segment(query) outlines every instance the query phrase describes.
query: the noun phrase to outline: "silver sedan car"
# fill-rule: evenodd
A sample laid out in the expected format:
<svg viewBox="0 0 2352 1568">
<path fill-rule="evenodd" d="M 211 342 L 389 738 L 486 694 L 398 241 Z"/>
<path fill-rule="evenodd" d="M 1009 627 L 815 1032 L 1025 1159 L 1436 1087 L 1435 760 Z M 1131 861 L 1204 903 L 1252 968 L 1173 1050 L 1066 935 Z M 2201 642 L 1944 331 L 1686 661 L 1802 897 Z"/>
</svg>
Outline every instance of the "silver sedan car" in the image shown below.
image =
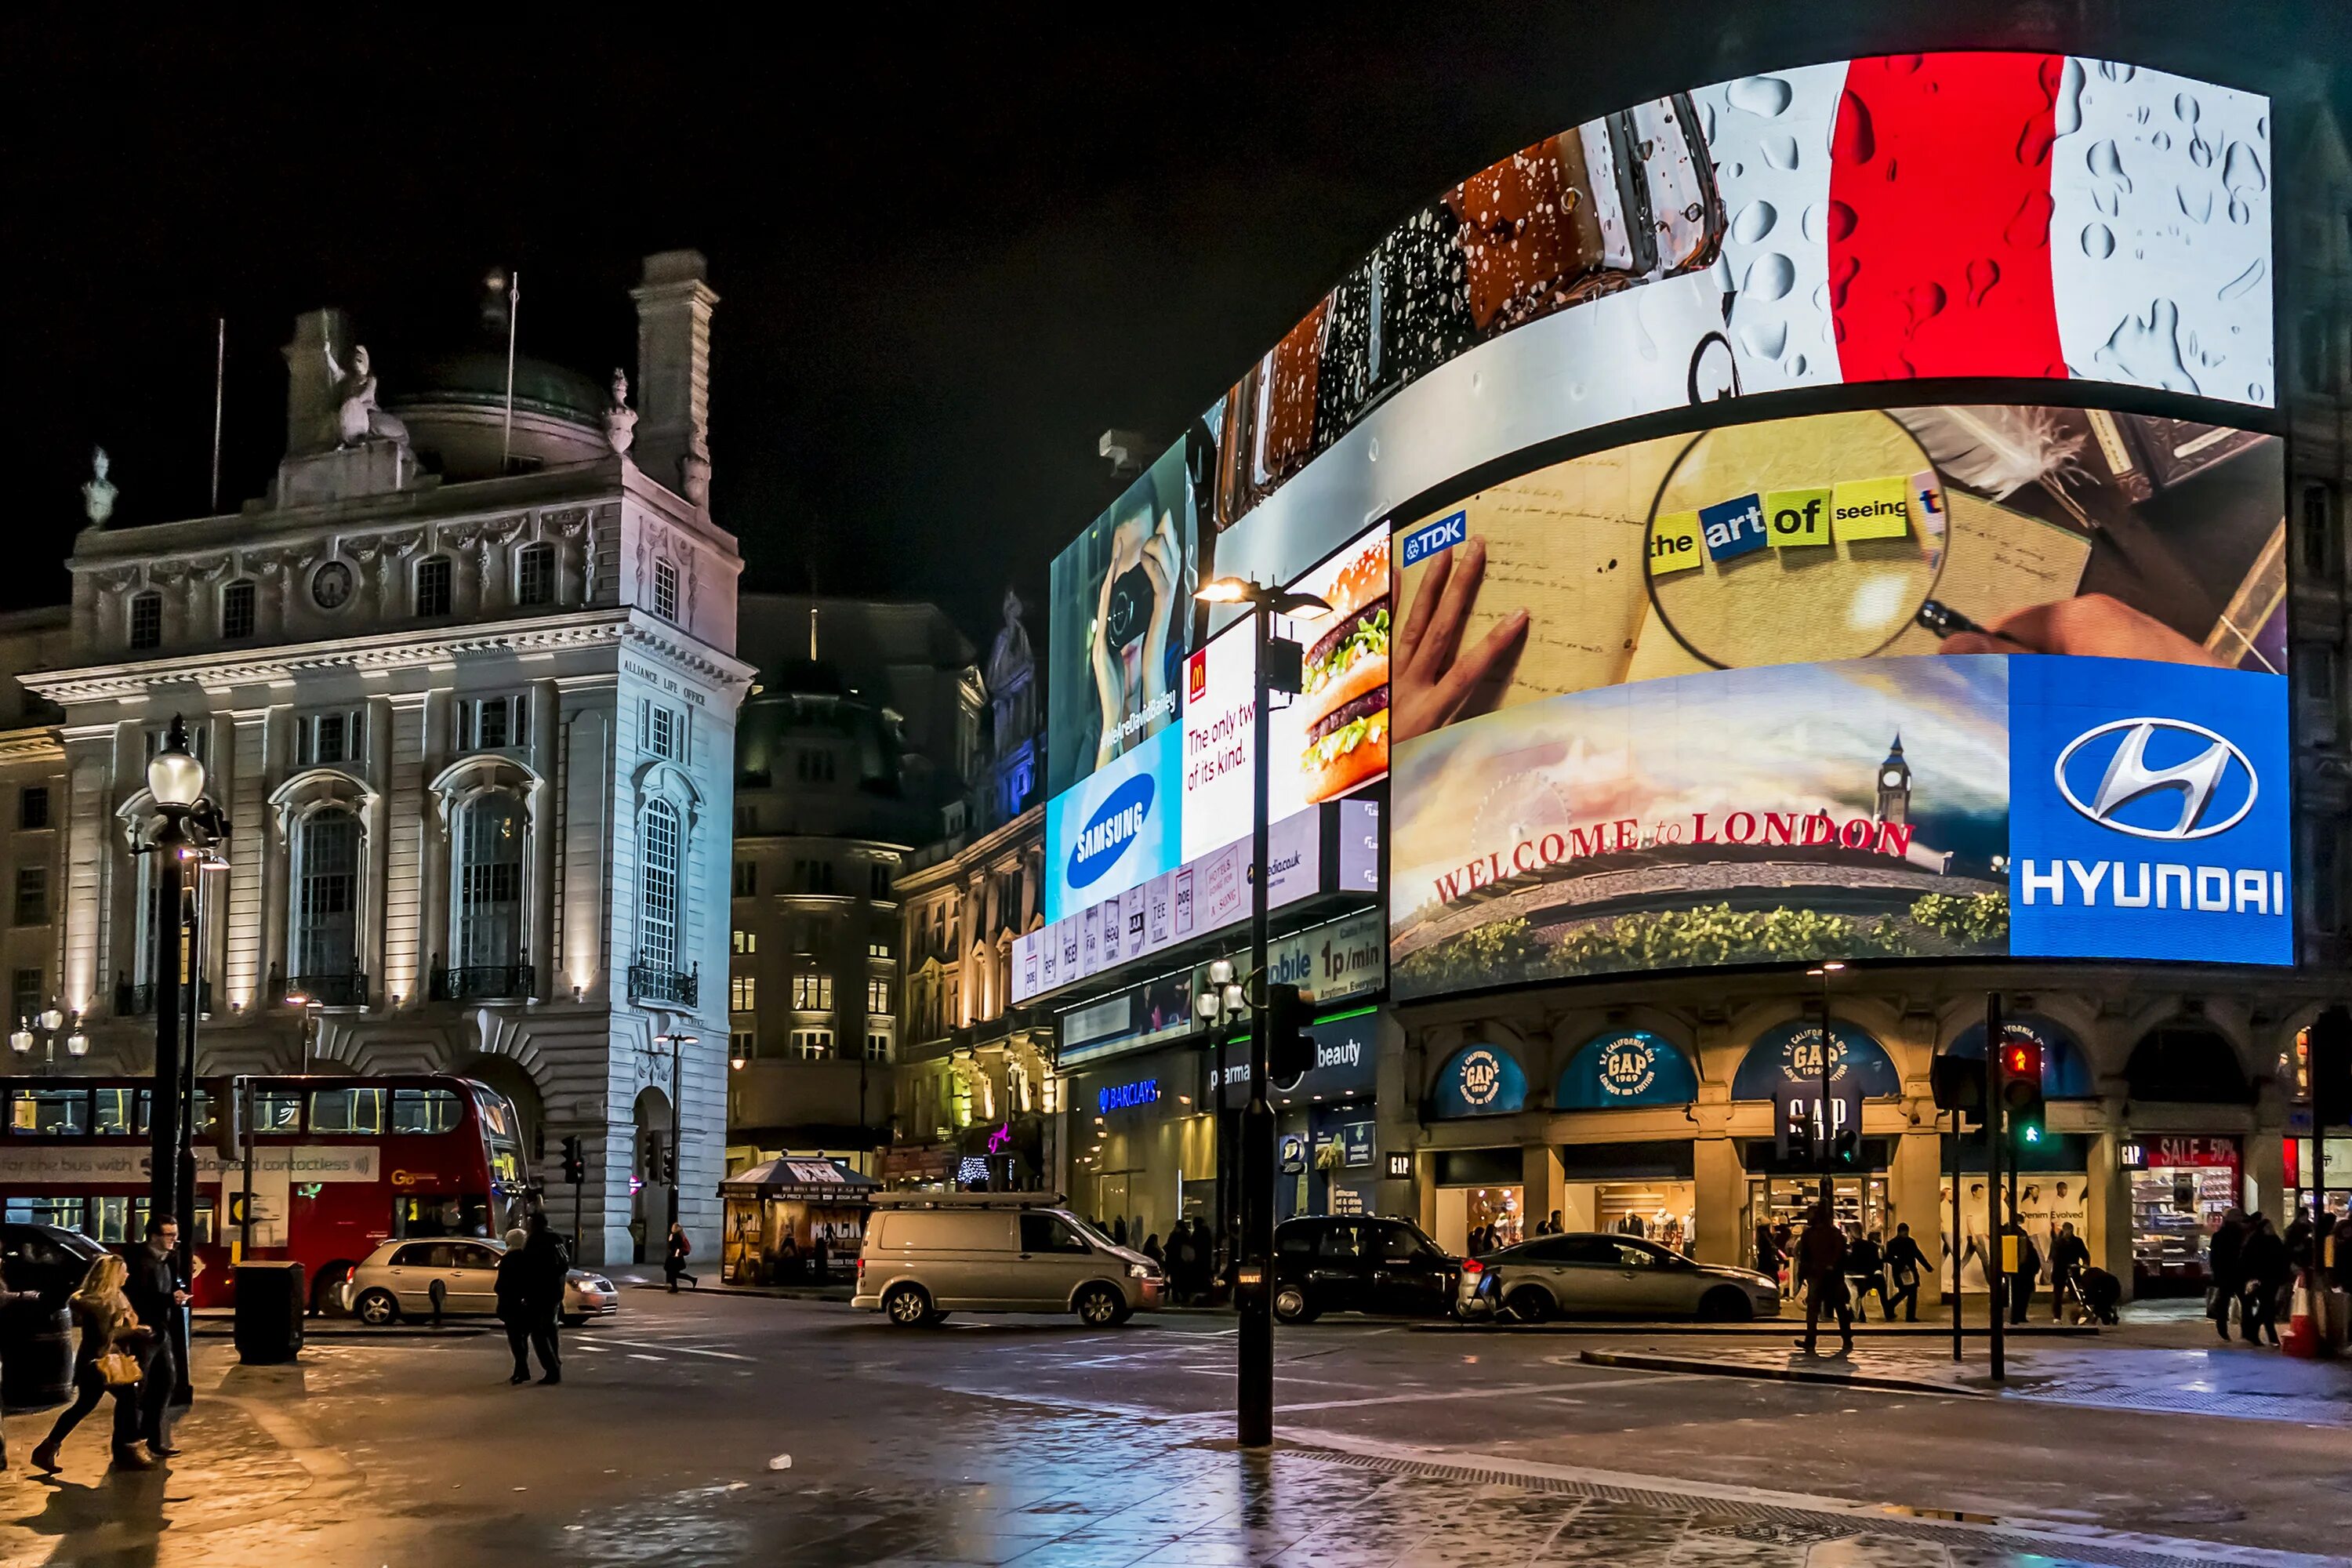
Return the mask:
<svg viewBox="0 0 2352 1568">
<path fill-rule="evenodd" d="M 1528 1323 L 1557 1317 L 1691 1318 L 1728 1322 L 1780 1315 L 1780 1299 L 1776 1282 L 1767 1276 L 1742 1268 L 1704 1264 L 1643 1239 L 1603 1233 L 1569 1233 L 1536 1237 L 1464 1263 L 1456 1297 L 1456 1314 L 1466 1321 L 1503 1317 Z"/>
<path fill-rule="evenodd" d="M 500 1242 L 479 1238 L 446 1237 L 386 1241 L 352 1269 L 333 1295 L 338 1305 L 367 1324 L 380 1326 L 404 1317 L 430 1317 L 434 1310 L 435 1283 L 439 1282 L 444 1316 L 483 1315 L 496 1312 L 496 1268 L 506 1249 Z M 601 1274 L 573 1268 L 567 1274 L 562 1321 L 569 1325 L 617 1312 L 618 1293 L 611 1280 Z"/>
</svg>

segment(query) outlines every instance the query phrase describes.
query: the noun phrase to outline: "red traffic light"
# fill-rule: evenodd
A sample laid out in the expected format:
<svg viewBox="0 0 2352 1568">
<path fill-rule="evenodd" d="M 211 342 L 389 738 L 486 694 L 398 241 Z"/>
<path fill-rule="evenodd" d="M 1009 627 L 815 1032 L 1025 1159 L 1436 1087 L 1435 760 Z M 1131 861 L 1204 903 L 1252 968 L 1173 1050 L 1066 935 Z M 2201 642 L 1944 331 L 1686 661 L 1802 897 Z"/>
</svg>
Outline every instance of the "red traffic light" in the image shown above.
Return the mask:
<svg viewBox="0 0 2352 1568">
<path fill-rule="evenodd" d="M 2011 1043 L 2004 1047 L 2002 1069 L 2005 1076 L 2011 1078 L 2039 1079 L 2042 1070 L 2042 1047 L 2038 1043 Z"/>
</svg>

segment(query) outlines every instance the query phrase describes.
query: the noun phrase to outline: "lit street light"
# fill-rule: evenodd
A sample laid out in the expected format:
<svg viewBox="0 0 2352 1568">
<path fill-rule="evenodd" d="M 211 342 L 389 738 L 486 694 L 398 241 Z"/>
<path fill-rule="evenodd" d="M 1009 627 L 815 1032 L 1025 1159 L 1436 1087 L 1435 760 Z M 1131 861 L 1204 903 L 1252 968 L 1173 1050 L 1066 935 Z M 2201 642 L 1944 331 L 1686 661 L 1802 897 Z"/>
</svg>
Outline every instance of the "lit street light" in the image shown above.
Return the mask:
<svg viewBox="0 0 2352 1568">
<path fill-rule="evenodd" d="M 65 1025 L 67 1016 L 52 1004 L 30 1019 L 20 1017 L 17 1027 L 7 1037 L 12 1052 L 21 1058 L 29 1056 L 37 1037 L 44 1044 L 44 1074 L 54 1072 L 57 1037 Z M 88 1038 L 79 1026 L 77 1018 L 77 1026 L 65 1042 L 68 1057 L 78 1058 L 85 1055 L 89 1047 Z"/>
<path fill-rule="evenodd" d="M 666 1173 L 667 1225 L 674 1227 L 679 1221 L 678 1183 L 680 1165 L 678 1142 L 682 1127 L 680 1099 L 682 1085 L 681 1059 L 683 1047 L 698 1043 L 698 1037 L 693 1034 L 665 1033 L 654 1037 L 656 1043 L 667 1043 L 672 1060 L 672 1079 L 670 1094 L 671 1124 L 667 1150 L 667 1169 Z"/>
<path fill-rule="evenodd" d="M 1276 690 L 1294 695 L 1301 689 L 1303 656 L 1299 644 L 1271 635 L 1276 615 L 1310 620 L 1330 613 L 1330 605 L 1316 596 L 1224 576 L 1202 585 L 1196 596 L 1204 602 L 1250 605 L 1254 658 L 1251 969 L 1248 983 L 1234 983 L 1228 964 L 1216 1005 L 1228 1008 L 1257 986 L 1252 1016 L 1249 1099 L 1243 1114 L 1241 1158 L 1241 1225 L 1234 1278 L 1239 1319 L 1238 1338 L 1237 1436 L 1244 1447 L 1266 1447 L 1273 1442 L 1273 1363 L 1271 1295 L 1276 1120 L 1267 1096 L 1268 1034 L 1265 990 L 1268 942 L 1269 784 L 1269 695 Z M 1204 1020 L 1215 1015 L 1205 997 L 1201 1009 Z"/>
</svg>

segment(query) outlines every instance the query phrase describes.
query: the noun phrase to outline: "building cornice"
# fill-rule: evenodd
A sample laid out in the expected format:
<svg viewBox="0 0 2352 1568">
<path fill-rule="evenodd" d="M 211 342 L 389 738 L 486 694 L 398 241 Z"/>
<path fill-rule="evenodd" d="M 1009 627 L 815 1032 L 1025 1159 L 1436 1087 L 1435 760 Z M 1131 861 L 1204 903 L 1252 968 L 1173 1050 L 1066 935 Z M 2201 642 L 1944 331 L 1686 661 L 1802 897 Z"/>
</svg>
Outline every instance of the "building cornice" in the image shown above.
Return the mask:
<svg viewBox="0 0 2352 1568">
<path fill-rule="evenodd" d="M 0 765 L 30 762 L 62 763 L 66 756 L 58 732 L 54 729 L 41 727 L 0 731 Z"/>
<path fill-rule="evenodd" d="M 1002 857 L 1024 855 L 1030 847 L 1043 845 L 1044 806 L 1042 803 L 1024 809 L 1022 813 L 960 848 L 903 873 L 894 884 L 902 897 L 911 898 L 961 880 L 976 870 L 987 870 Z M 933 845 L 917 853 L 928 853 L 940 847 Z"/>
<path fill-rule="evenodd" d="M 62 705 L 140 700 L 158 687 L 191 682 L 215 695 L 242 687 L 289 682 L 321 669 L 367 673 L 432 667 L 486 653 L 551 653 L 625 644 L 713 684 L 740 701 L 754 673 L 753 667 L 631 608 L 600 608 L 559 615 L 483 623 L 463 627 L 383 632 L 258 648 L 215 649 L 144 660 L 23 674 L 18 679 L 26 689 Z"/>
</svg>

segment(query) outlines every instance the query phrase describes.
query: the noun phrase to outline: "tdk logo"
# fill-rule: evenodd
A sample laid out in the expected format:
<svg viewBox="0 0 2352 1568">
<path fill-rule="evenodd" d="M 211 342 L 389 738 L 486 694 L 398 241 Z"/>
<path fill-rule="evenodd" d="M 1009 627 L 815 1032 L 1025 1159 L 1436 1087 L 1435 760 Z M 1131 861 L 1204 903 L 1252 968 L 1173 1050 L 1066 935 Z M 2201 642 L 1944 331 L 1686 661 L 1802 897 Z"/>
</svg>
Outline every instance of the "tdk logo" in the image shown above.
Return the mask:
<svg viewBox="0 0 2352 1568">
<path fill-rule="evenodd" d="M 1066 882 L 1073 889 L 1087 887 L 1108 872 L 1139 834 L 1149 817 L 1155 791 L 1154 778 L 1149 773 L 1139 773 L 1110 792 L 1077 836 L 1067 862 Z"/>
<path fill-rule="evenodd" d="M 1400 547 L 1400 563 L 1405 567 L 1464 542 L 1466 537 L 1466 510 L 1456 511 L 1404 535 Z"/>
<path fill-rule="evenodd" d="M 2227 831 L 2249 815 L 2258 795 L 2259 781 L 2249 759 L 2234 743 L 2211 730 L 2183 721 L 2145 717 L 2114 721 L 2081 733 L 2061 752 L 2054 766 L 2056 786 L 2070 806 L 2086 818 L 2118 832 L 2151 839 L 2185 840 L 2207 837 Z"/>
</svg>

